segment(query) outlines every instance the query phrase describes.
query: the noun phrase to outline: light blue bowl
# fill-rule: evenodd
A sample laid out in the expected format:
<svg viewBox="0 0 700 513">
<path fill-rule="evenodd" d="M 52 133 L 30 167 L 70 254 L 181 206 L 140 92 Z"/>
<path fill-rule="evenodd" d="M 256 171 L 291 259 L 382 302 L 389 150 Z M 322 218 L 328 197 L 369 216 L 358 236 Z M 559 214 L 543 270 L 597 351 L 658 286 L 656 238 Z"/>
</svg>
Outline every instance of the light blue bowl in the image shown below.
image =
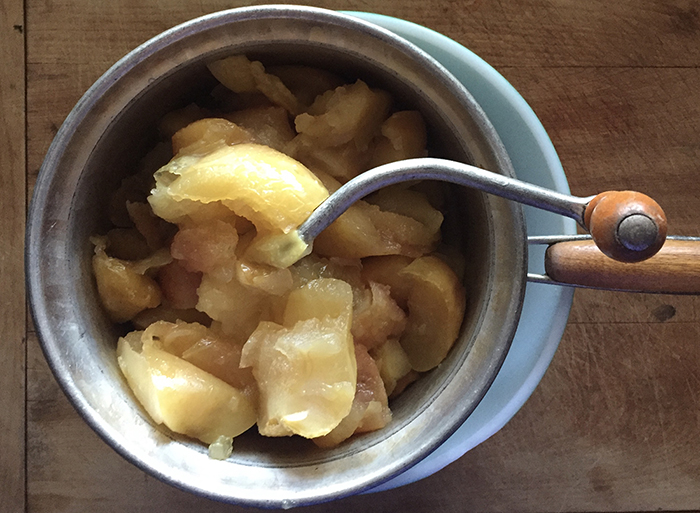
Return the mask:
<svg viewBox="0 0 700 513">
<path fill-rule="evenodd" d="M 453 462 L 500 430 L 524 404 L 541 380 L 555 353 L 567 322 L 573 296 L 573 289 L 544 284 L 528 283 L 521 318 L 510 350 L 498 375 L 480 404 L 457 431 L 432 454 L 402 474 L 374 489 L 378 491 L 398 487 L 427 477 Z M 419 25 L 399 19 L 371 13 L 348 12 L 352 15 L 387 29 L 420 47 L 443 65 L 466 87 L 483 109 L 495 128 L 508 152 L 519 179 L 564 193 L 570 192 L 564 171 L 549 137 L 533 110 L 507 80 L 482 59 L 466 48 L 443 35 Z M 576 225 L 574 220 L 524 206 L 528 235 L 576 234 Z M 543 273 L 543 248 L 530 246 L 528 272 Z"/>
</svg>

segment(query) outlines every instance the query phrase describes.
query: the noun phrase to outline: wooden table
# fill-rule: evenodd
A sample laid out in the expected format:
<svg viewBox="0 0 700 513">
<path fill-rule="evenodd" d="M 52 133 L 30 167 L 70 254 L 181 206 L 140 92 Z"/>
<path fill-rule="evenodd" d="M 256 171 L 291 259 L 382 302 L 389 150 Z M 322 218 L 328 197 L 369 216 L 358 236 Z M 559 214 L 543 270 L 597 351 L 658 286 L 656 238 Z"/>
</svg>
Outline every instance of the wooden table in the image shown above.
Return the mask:
<svg viewBox="0 0 700 513">
<path fill-rule="evenodd" d="M 700 509 L 700 304 L 696 297 L 653 296 L 577 290 L 568 326 L 550 369 L 529 401 L 502 431 L 442 471 L 414 485 L 374 495 L 357 497 L 299 511 L 524 511 L 636 511 Z M 3 298 L 0 326 L 0 504 L 2 512 L 250 511 L 201 499 L 163 484 L 122 460 L 83 423 L 57 386 L 44 361 L 26 310 L 22 261 L 25 208 L 41 161 L 58 127 L 80 96 L 111 64 L 140 43 L 175 24 L 206 13 L 251 2 L 127 0 L 0 0 L 0 238 L 0 282 Z M 700 235 L 700 3 L 696 0 L 494 0 L 348 0 L 311 2 L 327 8 L 373 11 L 417 22 L 443 33 L 470 48 L 501 72 L 523 95 L 541 119 L 556 146 L 575 195 L 587 195 L 606 189 L 636 189 L 654 196 L 667 211 L 672 233 Z"/>
</svg>

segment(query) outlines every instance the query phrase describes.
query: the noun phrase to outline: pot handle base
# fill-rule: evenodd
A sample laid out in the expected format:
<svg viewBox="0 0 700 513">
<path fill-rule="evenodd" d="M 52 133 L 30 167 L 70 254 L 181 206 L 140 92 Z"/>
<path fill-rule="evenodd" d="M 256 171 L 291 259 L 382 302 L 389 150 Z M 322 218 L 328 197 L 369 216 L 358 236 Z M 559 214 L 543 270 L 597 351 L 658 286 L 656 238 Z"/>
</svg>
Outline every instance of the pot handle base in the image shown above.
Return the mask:
<svg viewBox="0 0 700 513">
<path fill-rule="evenodd" d="M 567 240 L 559 241 L 555 238 L 532 238 L 531 243 L 551 243 L 545 253 L 545 267 L 546 275 L 528 274 L 529 281 L 580 287 L 639 292 L 677 294 L 700 294 L 700 238 L 692 237 L 670 237 L 655 255 L 641 262 L 629 263 L 617 261 L 603 254 L 589 236 L 574 236 Z"/>
</svg>

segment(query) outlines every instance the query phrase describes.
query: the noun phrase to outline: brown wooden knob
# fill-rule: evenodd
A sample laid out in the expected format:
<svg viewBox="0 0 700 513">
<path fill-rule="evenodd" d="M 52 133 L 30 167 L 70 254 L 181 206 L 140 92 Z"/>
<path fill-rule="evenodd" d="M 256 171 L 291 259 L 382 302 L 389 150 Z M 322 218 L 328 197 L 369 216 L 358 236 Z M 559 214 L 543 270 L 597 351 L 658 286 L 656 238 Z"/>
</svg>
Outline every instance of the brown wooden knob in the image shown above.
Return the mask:
<svg viewBox="0 0 700 513">
<path fill-rule="evenodd" d="M 652 199 L 644 194 L 632 191 L 609 191 L 600 194 L 593 198 L 586 207 L 584 218 L 585 225 L 599 249 L 609 257 L 622 262 L 639 262 L 647 259 L 656 254 L 663 245 L 666 238 L 667 230 L 666 216 L 660 206 Z"/>
</svg>

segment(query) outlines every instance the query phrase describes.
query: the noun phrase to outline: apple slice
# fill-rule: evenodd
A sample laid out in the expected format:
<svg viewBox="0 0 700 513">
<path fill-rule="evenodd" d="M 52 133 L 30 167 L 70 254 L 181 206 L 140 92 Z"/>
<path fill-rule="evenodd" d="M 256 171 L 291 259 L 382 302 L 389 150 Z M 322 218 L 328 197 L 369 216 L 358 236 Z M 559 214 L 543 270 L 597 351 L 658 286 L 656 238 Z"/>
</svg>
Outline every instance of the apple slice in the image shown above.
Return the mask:
<svg viewBox="0 0 700 513">
<path fill-rule="evenodd" d="M 117 349 L 118 363 L 132 390 L 155 423 L 163 424 L 173 431 L 198 439 L 207 444 L 213 443 L 220 437 L 235 437 L 247 430 L 256 423 L 256 411 L 245 395 L 239 390 L 190 363 L 151 344 L 141 342 L 140 332 L 133 332 L 119 340 Z"/>
<path fill-rule="evenodd" d="M 420 372 L 428 371 L 443 361 L 458 336 L 463 319 L 465 307 L 465 292 L 457 276 L 447 264 L 436 256 L 425 256 L 415 260 L 399 272 L 398 276 L 406 281 L 409 288 L 407 301 L 408 311 L 407 325 L 399 341 L 407 355 L 413 369 Z"/>
</svg>

